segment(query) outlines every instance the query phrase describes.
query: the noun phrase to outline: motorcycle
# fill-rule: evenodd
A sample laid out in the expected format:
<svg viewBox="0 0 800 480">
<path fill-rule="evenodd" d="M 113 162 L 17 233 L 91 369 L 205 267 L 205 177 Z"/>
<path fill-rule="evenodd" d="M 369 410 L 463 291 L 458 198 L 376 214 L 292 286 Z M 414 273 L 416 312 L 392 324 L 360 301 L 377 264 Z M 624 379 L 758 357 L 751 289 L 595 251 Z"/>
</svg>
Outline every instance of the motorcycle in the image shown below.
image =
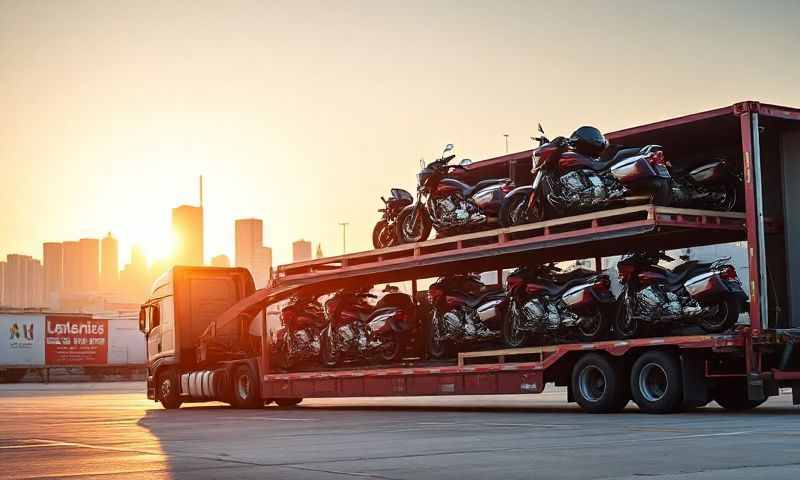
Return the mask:
<svg viewBox="0 0 800 480">
<path fill-rule="evenodd" d="M 461 274 L 440 278 L 429 289 L 429 299 L 433 308 L 428 335 L 428 349 L 431 356 L 437 359 L 443 358 L 462 346 L 483 341 L 493 341 L 499 338 L 507 301 L 505 291 L 501 288 L 491 288 L 483 284 L 477 275 L 467 274 Z"/>
<path fill-rule="evenodd" d="M 741 187 L 743 180 L 740 174 L 733 170 L 723 158 L 718 160 L 699 166 L 681 174 L 674 176 L 672 186 L 673 206 L 681 208 L 691 208 L 730 211 L 736 207 L 737 203 L 738 192 Z"/>
<path fill-rule="evenodd" d="M 390 247 L 398 244 L 396 221 L 401 210 L 405 207 L 412 204 L 414 200 L 411 194 L 406 190 L 393 187 L 390 191 L 391 195 L 388 199 L 381 197 L 385 207 L 377 211 L 382 213 L 382 218 L 376 224 L 373 229 L 372 239 L 374 248 L 378 249 Z"/>
<path fill-rule="evenodd" d="M 421 161 L 422 170 L 418 173 L 417 202 L 402 209 L 396 220 L 397 237 L 400 243 L 412 243 L 426 240 L 434 227 L 438 234 L 448 235 L 467 232 L 491 227 L 497 224 L 497 216 L 503 197 L 513 189 L 510 179 L 492 179 L 482 180 L 473 185 L 469 185 L 449 176 L 455 170 L 464 169 L 464 165 L 447 165 L 456 156 L 451 153 L 454 147 L 449 143 L 445 148 L 441 158 L 426 165 Z"/>
<path fill-rule="evenodd" d="M 276 350 L 279 363 L 284 369 L 289 370 L 303 362 L 319 358 L 321 342 L 321 334 L 327 324 L 322 307 L 317 299 L 311 298 L 295 297 L 280 311 L 280 320 L 283 327 L 276 333 Z"/>
<path fill-rule="evenodd" d="M 532 162 L 534 179 L 531 186 L 521 186 L 508 193 L 503 200 L 499 214 L 500 224 L 505 227 L 602 209 L 617 205 L 621 206 L 648 202 L 668 206 L 671 202 L 671 176 L 661 146 L 651 144 L 641 148 L 609 148 L 606 138 L 595 127 L 580 127 L 570 138 L 560 137 L 549 140 L 539 124 L 540 136 L 531 138 L 539 142 L 539 147 L 534 150 Z"/>
<path fill-rule="evenodd" d="M 664 268 L 658 265 L 660 260 L 671 262 L 675 260 L 662 252 L 636 252 L 622 257 L 617 266 L 623 290 L 618 298 L 618 307 L 614 325 L 615 332 L 620 338 L 635 338 L 647 327 L 684 322 L 698 323 L 705 332 L 712 333 L 724 332 L 734 326 L 740 313 L 744 311 L 748 300 L 734 267 L 727 263 L 730 259 L 724 258 L 708 263 L 691 260 L 683 263 L 672 269 Z"/>
<path fill-rule="evenodd" d="M 392 293 L 385 295 L 374 307 L 365 299 L 378 297 L 365 291 L 341 290 L 325 302 L 324 309 L 328 325 L 322 335 L 321 359 L 324 366 L 333 368 L 346 358 L 353 360 L 371 360 L 376 358 L 385 362 L 392 362 L 401 359 L 404 346 L 405 336 L 409 330 L 414 312 L 414 304 L 409 296 L 401 293 Z"/>
<path fill-rule="evenodd" d="M 507 280 L 509 304 L 503 325 L 502 335 L 505 345 L 511 348 L 523 346 L 531 335 L 548 337 L 556 341 L 574 338 L 581 342 L 590 342 L 605 339 L 609 334 L 615 298 L 610 291 L 610 280 L 608 275 L 585 269 L 577 269 L 567 273 L 560 273 L 561 269 L 551 264 L 530 267 L 521 267 L 510 274 Z"/>
</svg>

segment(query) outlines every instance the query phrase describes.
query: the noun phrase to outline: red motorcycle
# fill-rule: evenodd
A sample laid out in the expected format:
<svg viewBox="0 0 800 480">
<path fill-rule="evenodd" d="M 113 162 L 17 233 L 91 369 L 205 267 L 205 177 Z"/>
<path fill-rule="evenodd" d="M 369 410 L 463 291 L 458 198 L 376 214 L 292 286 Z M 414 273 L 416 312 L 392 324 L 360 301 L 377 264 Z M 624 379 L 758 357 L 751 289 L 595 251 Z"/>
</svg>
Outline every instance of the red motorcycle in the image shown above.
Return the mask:
<svg viewBox="0 0 800 480">
<path fill-rule="evenodd" d="M 570 138 L 558 137 L 552 140 L 546 138 L 540 124 L 539 130 L 542 135 L 536 139 L 540 145 L 533 153 L 533 185 L 519 187 L 508 193 L 503 200 L 499 214 L 501 226 L 509 226 L 582 213 L 611 207 L 642 203 L 653 203 L 666 206 L 671 204 L 671 177 L 661 146 L 649 145 L 642 148 L 624 148 L 612 153 L 607 140 L 600 131 L 593 127 L 584 126 L 575 131 Z"/>
<path fill-rule="evenodd" d="M 390 247 L 398 244 L 396 221 L 402 209 L 414 202 L 412 195 L 406 190 L 398 188 L 392 188 L 390 191 L 391 195 L 388 199 L 380 197 L 384 204 L 384 208 L 378 210 L 382 215 L 382 219 L 376 223 L 373 229 L 372 239 L 374 248 L 378 249 Z"/>
<path fill-rule="evenodd" d="M 523 346 L 531 336 L 553 339 L 557 342 L 563 339 L 575 339 L 581 342 L 604 340 L 609 334 L 615 300 L 609 289 L 610 281 L 609 276 L 585 269 L 578 269 L 565 273 L 550 263 L 533 267 L 521 267 L 510 274 L 507 280 L 509 304 L 503 327 L 502 334 L 505 345 L 511 348 Z"/>
<path fill-rule="evenodd" d="M 504 196 L 514 188 L 509 179 L 487 179 L 470 186 L 450 176 L 453 170 L 464 169 L 464 165 L 447 165 L 456 156 L 450 152 L 455 148 L 449 143 L 445 148 L 441 158 L 426 165 L 422 162 L 422 169 L 418 174 L 417 202 L 404 208 L 397 217 L 396 223 L 398 240 L 402 243 L 412 243 L 426 240 L 434 227 L 440 235 L 464 233 L 481 229 L 492 228 L 497 225 L 497 216 Z"/>
</svg>

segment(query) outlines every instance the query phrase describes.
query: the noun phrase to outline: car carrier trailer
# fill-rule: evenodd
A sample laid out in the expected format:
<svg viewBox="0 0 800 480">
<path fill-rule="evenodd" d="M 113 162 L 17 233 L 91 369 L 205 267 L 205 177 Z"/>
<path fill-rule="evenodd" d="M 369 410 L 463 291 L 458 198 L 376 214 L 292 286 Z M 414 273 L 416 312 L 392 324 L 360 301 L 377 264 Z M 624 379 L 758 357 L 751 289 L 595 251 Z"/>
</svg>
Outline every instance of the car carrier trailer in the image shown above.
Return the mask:
<svg viewBox="0 0 800 480">
<path fill-rule="evenodd" d="M 744 212 L 722 212 L 641 205 L 593 213 L 280 266 L 269 288 L 241 294 L 211 322 L 195 343 L 195 355 L 148 364 L 148 397 L 173 407 L 184 401 L 222 400 L 240 407 L 258 407 L 272 401 L 291 406 L 304 398 L 439 395 L 519 394 L 542 392 L 547 383 L 566 386 L 569 400 L 592 412 L 618 412 L 632 397 L 645 412 L 664 413 L 707 404 L 712 400 L 731 410 L 755 407 L 784 388 L 792 388 L 794 404 L 800 404 L 800 353 L 796 352 L 800 328 L 800 148 L 800 110 L 751 102 L 742 103 L 608 134 L 610 141 L 628 145 L 661 144 L 672 162 L 689 155 L 723 155 L 740 163 L 744 180 Z M 716 244 L 743 241 L 748 255 L 750 301 L 747 323 L 726 334 L 670 336 L 459 353 L 453 362 L 429 361 L 424 355 L 393 365 L 282 372 L 270 357 L 272 339 L 267 322 L 267 307 L 299 292 L 324 293 L 349 285 L 411 281 L 414 301 L 418 301 L 417 280 L 466 271 L 498 271 L 528 263 L 594 258 L 599 270 L 602 257 L 618 255 L 637 248 L 668 249 Z M 530 151 L 474 163 L 462 173 L 466 180 L 509 174 L 518 185 L 530 180 Z M 143 310 L 142 330 L 151 333 L 149 314 Z M 254 335 L 251 322 L 258 318 L 259 330 Z M 177 325 L 182 321 L 177 313 L 169 312 Z M 147 303 L 152 307 L 159 303 L 157 295 Z"/>
</svg>

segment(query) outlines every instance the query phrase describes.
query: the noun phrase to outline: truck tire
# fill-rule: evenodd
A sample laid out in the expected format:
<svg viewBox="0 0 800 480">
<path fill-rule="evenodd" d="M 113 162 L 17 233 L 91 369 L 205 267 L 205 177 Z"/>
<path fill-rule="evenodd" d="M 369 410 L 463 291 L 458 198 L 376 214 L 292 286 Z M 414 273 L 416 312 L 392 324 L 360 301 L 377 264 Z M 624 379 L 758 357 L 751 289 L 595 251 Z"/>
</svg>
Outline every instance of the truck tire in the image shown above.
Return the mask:
<svg viewBox="0 0 800 480">
<path fill-rule="evenodd" d="M 258 382 L 256 376 L 248 365 L 240 365 L 235 368 L 231 384 L 232 388 L 232 405 L 236 408 L 244 408 L 249 409 L 262 407 L 264 403 L 260 396 Z"/>
<path fill-rule="evenodd" d="M 683 400 L 683 380 L 679 360 L 673 353 L 662 351 L 652 351 L 645 353 L 638 358 L 632 367 L 630 379 L 630 387 L 633 399 L 642 411 L 657 414 L 670 413 L 680 410 Z"/>
<path fill-rule="evenodd" d="M 590 353 L 581 357 L 572 369 L 571 388 L 576 402 L 586 411 L 590 413 L 611 413 L 621 411 L 627 404 L 630 398 L 623 369 L 606 356 L 595 353 Z"/>
<path fill-rule="evenodd" d="M 278 398 L 274 400 L 279 407 L 293 407 L 297 405 L 302 402 L 303 398 Z"/>
<path fill-rule="evenodd" d="M 717 384 L 714 395 L 714 400 L 726 410 L 737 411 L 743 411 L 752 409 L 757 407 L 765 402 L 766 398 L 762 400 L 750 400 L 747 396 L 747 386 L 744 380 L 735 379 L 723 381 Z"/>
<path fill-rule="evenodd" d="M 179 390 L 179 384 L 176 372 L 172 368 L 159 372 L 156 390 L 160 402 L 165 409 L 176 409 L 180 407 L 182 403 Z"/>
</svg>

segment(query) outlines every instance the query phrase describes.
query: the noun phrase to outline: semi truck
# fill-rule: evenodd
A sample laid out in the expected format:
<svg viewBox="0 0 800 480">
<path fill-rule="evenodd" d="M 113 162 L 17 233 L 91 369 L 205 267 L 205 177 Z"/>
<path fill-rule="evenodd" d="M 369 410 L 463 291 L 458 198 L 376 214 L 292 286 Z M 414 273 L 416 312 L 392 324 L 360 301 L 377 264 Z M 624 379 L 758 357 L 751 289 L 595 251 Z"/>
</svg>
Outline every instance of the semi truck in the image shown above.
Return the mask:
<svg viewBox="0 0 800 480">
<path fill-rule="evenodd" d="M 800 355 L 797 351 L 800 321 L 800 183 L 800 110 L 750 101 L 619 131 L 607 135 L 612 142 L 625 145 L 661 144 L 674 166 L 691 157 L 725 157 L 742 171 L 744 188 L 742 211 L 726 212 L 645 205 L 621 208 L 279 266 L 269 287 L 256 290 L 247 270 L 204 267 L 176 267 L 158 280 L 140 313 L 140 327 L 147 336 L 148 358 L 147 397 L 173 409 L 185 402 L 222 401 L 240 408 L 258 408 L 273 401 L 282 406 L 297 405 L 303 398 L 328 397 L 425 396 L 541 393 L 548 383 L 566 387 L 568 400 L 595 414 L 618 411 L 632 399 L 647 413 L 666 413 L 705 405 L 713 400 L 729 410 L 754 408 L 784 388 L 791 388 L 794 404 L 800 404 Z M 422 349 L 391 365 L 354 365 L 293 371 L 282 370 L 273 356 L 273 329 L 270 323 L 276 304 L 295 295 L 317 295 L 354 285 L 408 282 L 419 311 L 424 311 L 424 296 L 417 287 L 423 279 L 465 272 L 495 272 L 525 264 L 593 258 L 598 271 L 604 258 L 643 248 L 662 250 L 721 244 L 740 241 L 747 254 L 748 322 L 722 334 L 690 334 L 461 352 L 452 361 L 430 360 Z M 526 151 L 473 163 L 460 173 L 465 181 L 509 175 L 517 185 L 531 181 L 531 151 Z M 426 328 L 423 314 L 419 330 Z"/>
</svg>

